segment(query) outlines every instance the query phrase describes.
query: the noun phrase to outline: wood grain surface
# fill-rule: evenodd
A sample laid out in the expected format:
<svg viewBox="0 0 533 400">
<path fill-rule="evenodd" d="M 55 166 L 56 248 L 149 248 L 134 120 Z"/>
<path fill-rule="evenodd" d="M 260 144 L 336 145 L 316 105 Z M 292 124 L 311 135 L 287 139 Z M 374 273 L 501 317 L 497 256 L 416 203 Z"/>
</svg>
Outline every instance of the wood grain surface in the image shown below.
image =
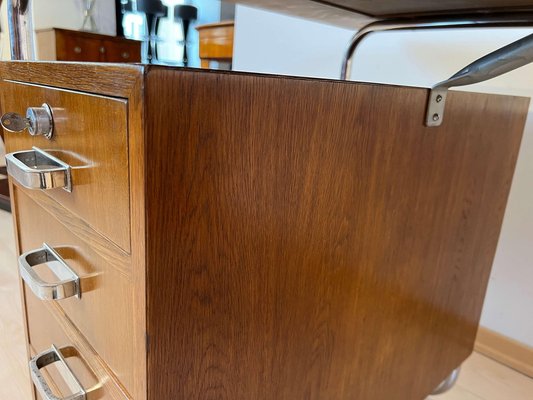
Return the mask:
<svg viewBox="0 0 533 400">
<path fill-rule="evenodd" d="M 29 212 L 35 211 L 35 228 L 44 227 L 38 213 L 41 206 L 49 213 L 50 230 L 59 223 L 69 228 L 68 234 L 60 227 L 51 232 L 51 236 L 76 243 L 102 262 L 101 266 L 118 280 L 125 279 L 130 283 L 133 295 L 126 299 L 117 294 L 108 294 L 93 301 L 102 305 L 99 311 L 93 311 L 88 319 L 106 318 L 115 307 L 131 310 L 134 318 L 132 324 L 120 325 L 127 315 L 118 318 L 113 322 L 106 321 L 106 333 L 100 334 L 90 346 L 80 332 L 89 336 L 103 326 L 88 326 L 79 320 L 83 315 L 67 315 L 61 307 L 55 307 L 55 321 L 48 319 L 46 323 L 39 322 L 39 311 L 24 319 L 27 333 L 29 321 L 33 320 L 34 336 L 38 335 L 40 344 L 49 347 L 53 338 L 47 331 L 47 324 L 54 328 L 58 325 L 67 332 L 72 344 L 84 354 L 93 354 L 95 362 L 91 364 L 104 390 L 91 391 L 91 399 L 100 399 L 108 389 L 115 399 L 126 394 L 137 400 L 146 399 L 145 273 L 144 240 L 144 120 L 142 67 L 127 65 L 18 62 L 0 63 L 0 69 L 3 80 L 29 83 L 47 86 L 46 93 L 54 93 L 53 87 L 77 91 L 69 95 L 82 98 L 75 107 L 68 110 L 61 122 L 73 128 L 64 130 L 68 135 L 79 129 L 80 139 L 70 150 L 72 157 L 87 155 L 91 148 L 82 144 L 92 143 L 105 148 L 109 157 L 125 154 L 125 161 L 121 163 L 122 171 L 130 174 L 131 181 L 126 180 L 126 193 L 130 206 L 121 207 L 118 216 L 111 212 L 102 222 L 110 224 L 124 235 L 130 235 L 134 244 L 129 254 L 96 230 L 80 215 L 68 209 L 62 198 L 53 198 L 44 191 L 35 191 L 16 186 L 16 190 L 33 200 L 35 204 Z M 125 123 L 119 130 L 115 121 L 107 125 L 109 129 L 95 135 L 94 129 L 75 127 L 76 123 L 89 120 L 97 125 L 106 123 L 106 118 L 113 115 L 114 108 L 105 105 L 124 104 L 122 110 Z M 42 233 L 33 232 L 32 215 L 27 215 L 23 226 L 15 226 L 17 242 L 17 253 L 21 252 L 22 242 L 42 240 Z M 120 195 L 112 200 L 105 200 L 101 195 L 97 200 L 105 207 L 117 207 L 115 200 L 120 200 Z M 133 226 L 121 224 L 119 216 L 124 214 L 136 222 Z M 35 101 L 34 97 L 20 96 L 17 101 L 24 106 Z M 114 146 L 113 141 L 127 133 L 127 145 Z M 100 107 L 84 107 L 92 99 L 101 99 Z M 109 177 L 117 180 L 115 189 L 120 193 L 120 173 Z M 130 360 L 126 368 L 116 368 L 118 360 Z M 116 334 L 124 336 L 120 345 L 111 346 L 117 338 Z M 29 139 L 30 144 L 42 143 L 42 138 Z M 17 220 L 17 201 L 13 201 L 15 220 Z M 61 140 L 57 147 L 60 151 L 66 142 Z M 103 290 L 93 290 L 92 294 L 103 294 Z M 100 274 L 96 281 L 103 282 L 104 277 Z M 91 94 L 112 96 L 106 99 Z M 16 142 L 16 136 L 7 135 Z M 23 310 L 26 316 L 26 304 Z M 130 164 L 129 159 L 136 160 Z"/>
<path fill-rule="evenodd" d="M 130 186 L 130 202 L 131 240 L 133 244 L 131 251 L 131 268 L 133 280 L 134 294 L 132 301 L 135 316 L 133 333 L 135 358 L 132 368 L 135 377 L 133 394 L 135 400 L 147 400 L 147 352 L 148 340 L 146 332 L 146 316 L 147 312 L 146 301 L 146 236 L 145 223 L 146 215 L 145 192 L 145 183 L 155 172 L 146 169 L 146 160 L 150 155 L 146 153 L 146 142 L 151 139 L 146 135 L 145 125 L 148 118 L 146 114 L 144 92 L 144 69 L 141 73 L 135 73 L 136 78 L 131 87 L 128 99 L 129 160 Z M 128 77 L 135 72 L 128 71 Z"/>
<path fill-rule="evenodd" d="M 3 80 L 8 80 L 45 85 L 51 87 L 55 87 L 124 98 L 137 95 L 138 85 L 142 78 L 143 67 L 139 65 L 92 63 L 71 63 L 59 62 L 55 63 L 45 62 L 11 61 L 9 62 L 0 62 L 0 75 Z"/>
<path fill-rule="evenodd" d="M 148 399 L 310 399 L 421 400 L 471 353 L 528 107 L 528 99 L 457 92 L 450 93 L 446 120 L 440 128 L 426 128 L 423 123 L 428 90 L 420 89 L 327 81 L 174 70 L 154 67 L 148 70 L 146 84 L 147 118 L 146 169 L 159 172 L 146 181 L 148 380 Z"/>
<path fill-rule="evenodd" d="M 30 63 L 0 63 L 3 79 L 40 84 L 115 97 L 126 99 L 129 208 L 125 211 L 132 222 L 125 230 L 131 235 L 131 255 L 119 249 L 59 198 L 16 187 L 19 192 L 47 210 L 50 222 L 36 221 L 35 226 L 63 224 L 70 233 L 57 228 L 56 237 L 88 246 L 121 277 L 129 277 L 134 295 L 129 306 L 135 316 L 131 335 L 133 383 L 115 382 L 116 374 L 106 358 L 124 357 L 122 344 L 111 357 L 83 339 L 83 326 L 58 304 L 37 302 L 28 292 L 27 319 L 32 345 L 42 347 L 56 337 L 78 349 L 97 380 L 115 399 L 128 394 L 136 400 L 185 399 L 271 400 L 302 399 L 421 400 L 471 353 L 520 142 L 528 101 L 522 98 L 457 92 L 449 93 L 445 122 L 438 129 L 423 126 L 428 90 L 357 83 L 155 67 Z M 31 233 L 31 222 L 16 227 L 19 252 Z M 103 115 L 90 112 L 92 119 Z"/>
<path fill-rule="evenodd" d="M 19 240 L 21 253 L 41 248 L 44 242 L 53 247 L 71 268 L 80 278 L 81 298 L 72 297 L 56 302 L 100 356 L 105 359 L 110 368 L 131 394 L 134 380 L 134 372 L 132 368 L 134 357 L 133 323 L 135 316 L 133 305 L 134 290 L 130 279 L 110 264 L 92 247 L 74 235 L 28 196 L 32 195 L 22 192 L 15 185 L 14 192 L 17 209 L 16 219 L 19 227 Z M 44 281 L 53 282 L 58 279 L 46 265 L 40 265 L 33 268 Z M 35 297 L 31 290 L 26 289 L 26 295 Z"/>
<path fill-rule="evenodd" d="M 37 191 L 14 184 L 12 186 L 16 186 L 16 190 L 21 192 L 32 198 L 35 203 L 43 208 L 60 223 L 68 228 L 72 236 L 76 237 L 76 241 L 80 239 L 86 243 L 93 249 L 98 252 L 99 256 L 103 258 L 108 265 L 119 271 L 130 280 L 134 280 L 131 264 L 131 256 L 114 243 L 110 241 L 90 227 L 87 222 L 67 209 L 58 202 L 46 194 L 45 191 Z"/>
<path fill-rule="evenodd" d="M 34 355 L 50 348 L 52 344 L 61 349 L 65 349 L 66 362 L 87 393 L 87 400 L 121 400 L 132 399 L 122 387 L 118 385 L 111 370 L 107 367 L 106 363 L 83 338 L 77 329 L 62 311 L 57 304 L 50 302 L 41 302 L 29 293 L 26 304 L 28 316 L 28 324 L 30 343 L 30 356 Z M 58 395 L 66 396 L 73 393 L 63 379 L 64 373 L 55 365 L 45 368 L 51 381 L 47 381 L 53 388 L 59 391 Z M 29 290 L 24 285 L 24 291 Z"/>
<path fill-rule="evenodd" d="M 16 112 L 25 116 L 27 107 L 37 107 L 44 103 L 49 104 L 53 111 L 54 119 L 54 133 L 51 141 L 41 136 L 31 136 L 27 132 L 17 133 L 7 132 L 6 153 L 31 150 L 33 146 L 39 147 L 71 166 L 73 191 L 69 193 L 61 189 L 49 190 L 45 192 L 58 201 L 66 208 L 86 221 L 91 227 L 111 240 L 126 251 L 130 251 L 130 230 L 128 148 L 127 100 L 100 96 L 95 96 L 50 88 L 5 81 L 1 83 L 1 99 L 3 112 Z"/>
<path fill-rule="evenodd" d="M 231 62 L 233 57 L 234 33 L 234 21 L 226 21 L 218 23 L 201 25 L 195 27 L 199 35 L 199 56 L 201 60 L 202 68 L 209 68 L 210 61 L 222 61 Z"/>
<path fill-rule="evenodd" d="M 90 32 L 75 31 L 55 28 L 56 60 L 61 61 L 111 62 L 117 63 L 126 62 L 141 62 L 141 42 L 113 36 L 98 34 Z"/>
</svg>

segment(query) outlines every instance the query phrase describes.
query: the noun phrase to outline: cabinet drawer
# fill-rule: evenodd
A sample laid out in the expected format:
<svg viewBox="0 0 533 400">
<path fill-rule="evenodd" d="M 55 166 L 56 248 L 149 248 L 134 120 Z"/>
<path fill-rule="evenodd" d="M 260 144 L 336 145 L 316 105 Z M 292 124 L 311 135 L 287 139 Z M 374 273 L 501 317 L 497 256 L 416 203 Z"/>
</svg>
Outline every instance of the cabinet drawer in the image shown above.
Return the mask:
<svg viewBox="0 0 533 400">
<path fill-rule="evenodd" d="M 118 99 L 6 81 L 1 83 L 1 100 L 3 113 L 14 112 L 25 115 L 27 107 L 48 103 L 52 108 L 54 116 L 54 132 L 51 141 L 41 136 L 31 136 L 26 131 L 19 133 L 6 132 L 8 153 L 31 150 L 34 145 L 71 166 L 72 192 L 57 188 L 46 190 L 47 194 L 84 220 L 94 229 L 129 253 L 130 247 L 129 167 L 128 160 L 127 116 L 127 100 Z"/>
<path fill-rule="evenodd" d="M 80 297 L 73 296 L 58 300 L 44 300 L 37 297 L 47 298 L 39 290 L 33 277 L 22 274 L 25 280 L 25 298 L 28 310 L 28 319 L 30 342 L 39 351 L 44 344 L 39 341 L 41 334 L 50 328 L 43 322 L 38 311 L 40 303 L 49 302 L 57 304 L 129 391 L 133 386 L 133 372 L 131 368 L 133 361 L 134 336 L 133 327 L 134 312 L 133 291 L 129 275 L 123 271 L 107 256 L 103 257 L 70 231 L 29 197 L 26 192 L 14 186 L 13 194 L 16 205 L 17 225 L 21 253 L 25 253 L 26 266 L 21 267 L 26 269 L 32 264 L 31 270 L 39 278 L 52 283 L 66 277 L 57 275 L 65 272 L 60 261 L 49 258 L 47 263 L 34 256 L 45 242 L 79 278 Z"/>
<path fill-rule="evenodd" d="M 51 349 L 52 345 L 60 350 L 68 367 L 86 393 L 88 400 L 124 400 L 130 398 L 115 380 L 107 371 L 108 369 L 104 362 L 94 353 L 84 339 L 77 334 L 67 319 L 51 307 L 41 303 L 30 301 L 27 305 L 30 340 L 30 357 L 35 358 L 37 354 Z M 46 385 L 58 396 L 65 397 L 75 392 L 68 380 L 68 373 L 62 363 L 56 362 L 39 370 L 45 379 Z M 35 390 L 37 399 L 42 399 L 37 390 Z"/>
<path fill-rule="evenodd" d="M 106 40 L 105 38 L 102 42 L 105 49 L 105 60 L 108 62 L 126 63 L 131 62 L 141 62 L 141 47 L 140 42 L 132 41 L 124 41 L 120 42 L 113 40 Z"/>
<path fill-rule="evenodd" d="M 70 34 L 62 30 L 58 30 L 55 32 L 56 38 L 56 53 L 57 61 L 104 61 L 105 53 L 102 41 L 98 39 L 86 37 L 79 35 Z"/>
</svg>

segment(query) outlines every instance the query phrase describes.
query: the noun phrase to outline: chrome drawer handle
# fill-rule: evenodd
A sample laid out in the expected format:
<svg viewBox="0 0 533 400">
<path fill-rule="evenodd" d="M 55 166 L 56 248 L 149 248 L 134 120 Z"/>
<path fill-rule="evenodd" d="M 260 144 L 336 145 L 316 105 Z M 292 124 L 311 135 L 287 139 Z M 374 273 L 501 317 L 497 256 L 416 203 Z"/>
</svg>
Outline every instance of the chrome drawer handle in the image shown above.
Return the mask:
<svg viewBox="0 0 533 400">
<path fill-rule="evenodd" d="M 60 255 L 51 247 L 43 242 L 43 247 L 38 249 L 27 252 L 21 255 L 18 260 L 20 274 L 22 278 L 36 296 L 42 300 L 59 300 L 74 296 L 81 299 L 80 278 L 68 265 Z M 34 266 L 54 261 L 56 261 L 48 266 L 52 271 L 61 281 L 51 283 L 43 281 L 33 269 Z"/>
<path fill-rule="evenodd" d="M 24 187 L 31 189 L 39 189 L 46 190 L 60 187 L 69 192 L 72 192 L 71 167 L 67 164 L 48 153 L 34 146 L 32 150 L 10 153 L 5 156 L 7 169 L 9 175 Z"/>
<path fill-rule="evenodd" d="M 50 349 L 43 352 L 32 358 L 29 363 L 31 376 L 33 382 L 37 390 L 43 399 L 44 400 L 86 400 L 86 392 L 83 388 L 78 380 L 68 366 L 61 352 L 53 344 Z M 66 397 L 60 398 L 54 395 L 51 389 L 43 376 L 39 370 L 55 362 L 60 362 L 64 367 L 66 373 L 63 377 L 70 389 L 74 388 L 75 393 Z"/>
</svg>

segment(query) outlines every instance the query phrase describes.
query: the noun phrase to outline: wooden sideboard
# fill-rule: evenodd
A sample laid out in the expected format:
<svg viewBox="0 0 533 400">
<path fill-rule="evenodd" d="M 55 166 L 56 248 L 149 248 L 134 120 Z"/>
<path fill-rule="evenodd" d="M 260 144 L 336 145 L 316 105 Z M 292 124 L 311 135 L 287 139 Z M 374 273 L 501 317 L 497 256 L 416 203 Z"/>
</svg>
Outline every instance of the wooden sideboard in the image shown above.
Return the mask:
<svg viewBox="0 0 533 400">
<path fill-rule="evenodd" d="M 55 120 L 52 139 L 20 133 L 5 133 L 8 152 L 26 166 L 68 165 L 71 179 L 32 180 L 19 164 L 12 164 L 10 183 L 20 266 L 50 280 L 67 272 L 54 253 L 77 275 L 68 286 L 42 286 L 25 271 L 22 286 L 29 355 L 42 378 L 35 383 L 65 396 L 73 391 L 65 382 L 60 353 L 90 399 L 171 399 L 288 400 L 301 399 L 422 400 L 471 353 L 523 130 L 529 100 L 523 98 L 461 92 L 448 93 L 446 119 L 440 127 L 424 126 L 428 89 L 151 66 L 2 62 L 0 100 L 3 112 L 25 113 L 27 107 L 49 103 Z M 61 187 L 43 190 L 42 185 L 71 186 L 70 193 Z"/>
<path fill-rule="evenodd" d="M 111 62 L 114 63 L 132 63 L 141 61 L 141 42 L 113 36 L 98 34 L 90 32 L 70 30 L 55 28 L 36 31 L 36 40 L 38 56 L 38 60 L 63 61 Z"/>
<path fill-rule="evenodd" d="M 210 62 L 213 61 L 229 63 L 231 65 L 233 58 L 234 36 L 234 21 L 223 21 L 223 22 L 201 25 L 196 27 L 199 34 L 199 56 L 201 60 L 201 68 L 209 68 Z"/>
</svg>

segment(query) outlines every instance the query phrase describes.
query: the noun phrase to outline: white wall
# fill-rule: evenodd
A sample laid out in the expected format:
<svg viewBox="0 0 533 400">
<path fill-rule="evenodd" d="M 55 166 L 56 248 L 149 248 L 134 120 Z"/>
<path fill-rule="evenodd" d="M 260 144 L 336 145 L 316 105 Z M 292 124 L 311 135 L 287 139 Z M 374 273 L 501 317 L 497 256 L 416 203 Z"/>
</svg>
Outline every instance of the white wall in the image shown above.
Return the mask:
<svg viewBox="0 0 533 400">
<path fill-rule="evenodd" d="M 485 303 L 481 322 L 483 326 L 533 347 L 533 108 L 532 103 L 524 136 Z M 375 34 L 363 42 L 358 52 L 352 79 L 356 80 L 428 87 L 450 76 L 475 59 L 532 31 L 521 29 L 502 29 L 498 30 L 469 30 L 386 33 Z M 338 78 L 343 52 L 352 32 L 347 30 L 238 5 L 236 16 L 236 28 L 234 58 L 234 70 L 330 78 Z M 524 95 L 530 97 L 533 93 L 533 64 L 503 76 L 481 84 L 470 86 L 467 90 Z"/>
<path fill-rule="evenodd" d="M 83 20 L 82 7 L 82 0 L 33 0 L 34 29 L 44 29 L 53 27 L 78 30 L 82 27 Z M 115 8 L 114 0 L 96 0 L 94 8 L 94 16 L 99 33 L 116 35 Z M 7 12 L 7 1 L 3 1 L 0 8 L 0 22 L 2 29 L 0 40 L 0 59 L 10 59 Z"/>
<path fill-rule="evenodd" d="M 236 26 L 235 31 L 233 69 L 238 70 L 301 76 L 338 78 L 344 47 L 353 34 L 351 31 L 292 17 L 259 10 L 244 6 L 236 6 Z"/>
<path fill-rule="evenodd" d="M 82 4 L 86 2 L 83 0 L 33 0 L 34 29 L 41 29 L 50 28 L 54 27 L 77 30 L 81 29 L 83 22 Z M 95 0 L 94 11 L 93 13 L 97 28 L 97 33 L 116 35 L 115 8 L 115 4 L 114 0 Z"/>
</svg>

